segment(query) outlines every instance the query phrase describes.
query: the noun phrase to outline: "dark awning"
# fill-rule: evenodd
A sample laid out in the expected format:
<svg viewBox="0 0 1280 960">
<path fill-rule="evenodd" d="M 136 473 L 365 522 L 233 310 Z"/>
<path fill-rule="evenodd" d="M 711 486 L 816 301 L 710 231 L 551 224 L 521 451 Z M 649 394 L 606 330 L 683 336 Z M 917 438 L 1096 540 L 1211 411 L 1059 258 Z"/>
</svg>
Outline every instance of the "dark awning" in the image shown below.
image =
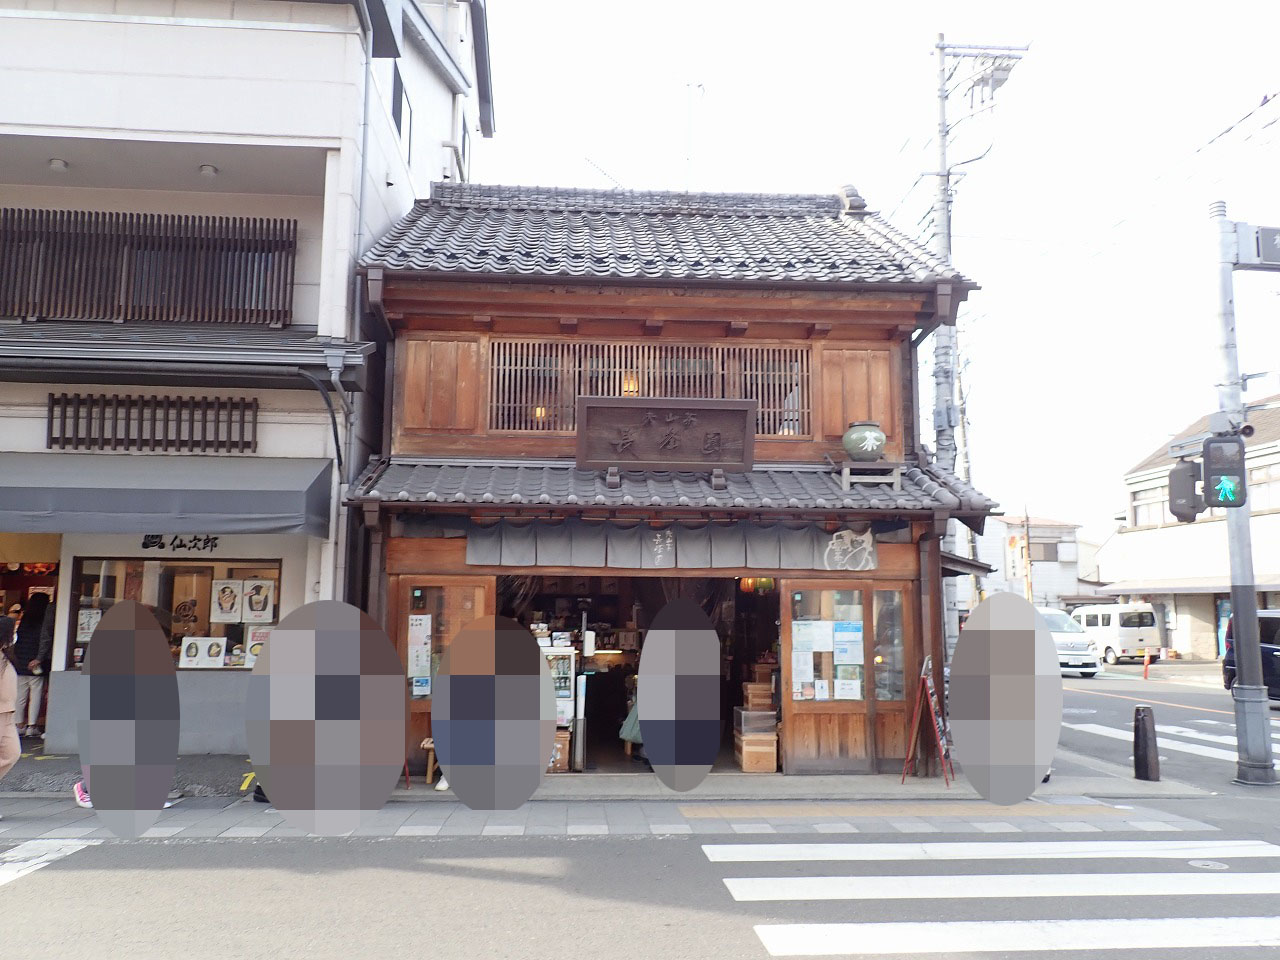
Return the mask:
<svg viewBox="0 0 1280 960">
<path fill-rule="evenodd" d="M 108 533 L 302 533 L 327 538 L 329 529 L 332 463 L 328 460 L 275 458 L 52 453 L 0 453 L 0 530 L 13 532 Z"/>
<path fill-rule="evenodd" d="M 994 572 L 995 568 L 987 564 L 977 560 L 942 551 L 941 556 L 943 576 L 987 576 Z"/>
</svg>

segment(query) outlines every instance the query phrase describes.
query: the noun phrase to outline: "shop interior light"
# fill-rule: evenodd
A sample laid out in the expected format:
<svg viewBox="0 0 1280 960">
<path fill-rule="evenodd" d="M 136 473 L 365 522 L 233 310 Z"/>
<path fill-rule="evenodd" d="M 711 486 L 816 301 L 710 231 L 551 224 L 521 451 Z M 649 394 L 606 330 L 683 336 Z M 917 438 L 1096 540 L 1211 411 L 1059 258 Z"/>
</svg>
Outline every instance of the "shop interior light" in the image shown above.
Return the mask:
<svg viewBox="0 0 1280 960">
<path fill-rule="evenodd" d="M 535 406 L 533 409 L 533 415 L 536 420 L 545 420 L 548 414 L 547 406 Z"/>
<path fill-rule="evenodd" d="M 627 371 L 623 373 L 622 388 L 622 397 L 638 397 L 640 392 L 639 387 L 638 373 L 634 371 Z"/>
<path fill-rule="evenodd" d="M 595 649 L 595 655 L 612 654 L 621 654 L 625 651 L 618 649 Z"/>
</svg>

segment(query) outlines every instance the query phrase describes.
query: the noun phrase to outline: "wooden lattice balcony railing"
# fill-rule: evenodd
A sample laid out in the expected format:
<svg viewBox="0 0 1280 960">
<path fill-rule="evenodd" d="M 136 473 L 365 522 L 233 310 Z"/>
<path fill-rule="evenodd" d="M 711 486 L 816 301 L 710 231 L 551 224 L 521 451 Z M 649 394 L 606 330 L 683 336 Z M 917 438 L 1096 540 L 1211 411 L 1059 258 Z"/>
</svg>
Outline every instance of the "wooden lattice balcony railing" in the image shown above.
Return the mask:
<svg viewBox="0 0 1280 960">
<path fill-rule="evenodd" d="M 49 449 L 74 450 L 127 450 L 193 452 L 254 452 L 257 446 L 258 403 L 257 398 L 189 396 L 157 396 L 57 394 L 49 393 L 46 442 Z"/>
<path fill-rule="evenodd" d="M 0 316 L 28 319 L 236 323 L 284 326 L 291 321 L 298 224 L 295 220 L 0 208 Z"/>
<path fill-rule="evenodd" d="M 804 437 L 812 436 L 811 348 L 804 345 L 647 342 L 592 342 L 505 337 L 491 341 L 490 371 L 489 430 L 502 432 L 571 433 L 576 430 L 576 403 L 578 396 L 755 399 L 758 403 L 757 436 Z"/>
</svg>

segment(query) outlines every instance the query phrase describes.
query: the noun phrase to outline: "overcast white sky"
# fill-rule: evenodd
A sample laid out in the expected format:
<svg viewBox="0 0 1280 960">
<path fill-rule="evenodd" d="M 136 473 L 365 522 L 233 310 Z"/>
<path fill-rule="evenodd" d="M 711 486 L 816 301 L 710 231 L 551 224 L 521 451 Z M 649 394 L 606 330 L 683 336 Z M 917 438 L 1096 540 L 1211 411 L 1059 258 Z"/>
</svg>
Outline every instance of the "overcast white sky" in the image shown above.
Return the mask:
<svg viewBox="0 0 1280 960">
<path fill-rule="evenodd" d="M 956 128 L 953 162 L 991 151 L 958 184 L 953 223 L 955 264 L 982 285 L 962 311 L 962 348 L 968 357 L 974 482 L 1014 514 L 1023 510 L 1085 525 L 1084 535 L 1104 540 L 1124 504 L 1122 473 L 1217 403 L 1216 236 L 1207 215 L 1210 201 L 1223 198 L 1234 219 L 1280 225 L 1280 99 L 1206 146 L 1280 88 L 1280 4 L 1195 4 L 1207 13 L 1191 18 L 1192 4 L 1144 3 L 1005 4 L 823 2 L 540 2 L 490 0 L 497 135 L 477 145 L 472 173 L 477 182 L 646 189 L 829 192 L 848 182 L 905 231 L 925 237 L 934 182 L 919 173 L 936 168 L 936 34 L 951 42 L 1032 46 L 998 95 L 996 109 Z M 1252 385 L 1248 400 L 1280 392 L 1280 274 L 1236 275 L 1242 368 L 1273 373 Z M 965 102 L 951 106 L 952 123 L 964 114 Z M 931 380 L 921 407 L 932 407 Z"/>
</svg>

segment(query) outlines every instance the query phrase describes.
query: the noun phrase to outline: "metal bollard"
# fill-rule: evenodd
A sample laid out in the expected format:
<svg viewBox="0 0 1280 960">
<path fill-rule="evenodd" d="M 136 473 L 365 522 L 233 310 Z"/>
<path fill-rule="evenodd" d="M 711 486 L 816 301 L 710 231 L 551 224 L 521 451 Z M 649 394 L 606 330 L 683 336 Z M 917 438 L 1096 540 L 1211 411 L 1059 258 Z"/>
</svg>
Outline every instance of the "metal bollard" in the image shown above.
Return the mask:
<svg viewBox="0 0 1280 960">
<path fill-rule="evenodd" d="M 1135 708 L 1134 721 L 1134 756 L 1135 778 L 1148 781 L 1160 781 L 1158 745 L 1153 712 L 1151 706 L 1141 705 Z"/>
</svg>

